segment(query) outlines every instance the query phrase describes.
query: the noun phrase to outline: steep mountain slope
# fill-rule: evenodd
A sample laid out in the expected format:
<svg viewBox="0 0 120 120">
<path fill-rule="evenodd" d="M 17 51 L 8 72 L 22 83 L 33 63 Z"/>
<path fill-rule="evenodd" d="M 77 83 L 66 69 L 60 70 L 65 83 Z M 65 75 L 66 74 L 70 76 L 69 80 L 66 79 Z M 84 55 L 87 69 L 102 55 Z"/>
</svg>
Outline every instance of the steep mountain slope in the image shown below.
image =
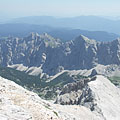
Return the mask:
<svg viewBox="0 0 120 120">
<path fill-rule="evenodd" d="M 15 120 L 15 119 L 19 120 L 23 119 L 24 120 L 51 120 L 49 119 L 61 120 L 61 118 L 57 116 L 57 112 L 55 115 L 55 111 L 51 110 L 53 109 L 49 109 L 45 106 L 48 106 L 47 102 L 45 102 L 42 100 L 35 94 L 26 90 L 14 83 L 0 77 L 0 97 L 0 108 L 1 106 L 0 113 L 0 119 L 4 119 Z"/>
<path fill-rule="evenodd" d="M 19 86 L 13 82 L 11 82 L 5 79 L 0 77 L 0 114 L 0 118 L 1 120 L 5 119 L 14 120 L 29 120 L 68 120 L 66 119 L 73 120 L 85 120 L 83 119 L 90 120 L 96 120 L 96 119 L 100 120 L 100 118 L 94 114 L 88 109 L 84 107 L 76 106 L 67 106 L 55 105 L 40 98 L 34 93 L 28 91 Z M 87 113 L 87 117 L 86 115 Z"/>
<path fill-rule="evenodd" d="M 73 104 L 71 105 L 78 104 L 84 106 L 90 109 L 91 109 L 91 111 L 99 116 L 101 116 L 103 120 L 118 120 L 120 119 L 119 115 L 120 105 L 120 90 L 113 85 L 108 79 L 100 75 L 97 75 L 97 76 L 91 79 L 87 79 L 87 81 L 72 83 L 69 84 L 64 87 L 63 90 L 58 97 L 56 101 L 56 103 L 65 104 Z"/>
<path fill-rule="evenodd" d="M 46 77 L 40 78 L 40 76 L 37 76 L 29 75 L 26 73 L 11 68 L 5 67 L 0 67 L 0 76 L 2 77 L 10 80 L 13 81 L 19 85 L 20 85 L 25 88 L 31 91 L 33 91 L 43 98 L 46 99 L 55 99 L 58 94 L 58 93 L 62 88 L 65 84 L 69 83 L 74 81 L 72 77 L 71 77 L 66 73 L 65 73 L 60 76 L 57 77 L 59 78 L 52 78 L 52 79 L 51 81 L 51 77 L 47 78 Z"/>
<path fill-rule="evenodd" d="M 109 65 L 102 65 L 98 64 L 98 65 L 92 68 L 93 69 L 86 70 L 88 69 L 80 70 L 76 70 L 66 71 L 72 76 L 73 75 L 77 75 L 78 74 L 82 76 L 87 76 L 85 77 L 91 76 L 91 77 L 95 75 L 102 75 L 107 77 L 111 77 L 115 76 L 120 77 L 120 65 L 113 64 Z"/>
<path fill-rule="evenodd" d="M 64 105 L 64 106 L 56 104 L 43 100 L 40 98 L 34 93 L 30 92 L 19 86 L 13 82 L 10 81 L 1 77 L 0 78 L 0 119 L 4 119 L 15 120 L 15 119 L 19 120 L 23 119 L 26 120 L 30 119 L 31 120 L 52 120 L 50 119 L 57 120 L 107 120 L 118 120 L 120 119 L 119 115 L 120 105 L 120 93 L 119 89 L 115 87 L 112 83 L 109 82 L 109 80 L 102 76 L 97 76 L 97 78 L 95 79 L 90 80 L 87 84 L 87 85 L 83 91 L 85 94 L 81 96 L 81 100 L 84 101 L 79 106 L 75 105 Z M 88 105 L 94 105 L 93 109 L 90 110 Z M 76 89 L 74 85 L 73 84 L 73 88 L 70 92 L 74 92 L 74 88 Z M 68 97 L 69 99 L 69 94 Z"/>
<path fill-rule="evenodd" d="M 31 67 L 38 67 L 43 73 L 47 73 L 49 75 L 54 75 L 59 72 L 65 69 L 66 70 L 90 69 L 97 65 L 98 64 L 106 65 L 115 64 L 120 65 L 120 39 L 117 39 L 111 42 L 98 42 L 94 40 L 88 38 L 82 35 L 71 41 L 64 43 L 63 43 L 58 39 L 56 39 L 47 34 L 39 35 L 37 33 L 33 33 L 28 36 L 29 37 L 21 38 L 16 38 L 12 37 L 12 38 L 1 39 L 0 42 L 0 64 L 6 66 L 16 64 L 23 64 L 24 66 Z"/>
</svg>

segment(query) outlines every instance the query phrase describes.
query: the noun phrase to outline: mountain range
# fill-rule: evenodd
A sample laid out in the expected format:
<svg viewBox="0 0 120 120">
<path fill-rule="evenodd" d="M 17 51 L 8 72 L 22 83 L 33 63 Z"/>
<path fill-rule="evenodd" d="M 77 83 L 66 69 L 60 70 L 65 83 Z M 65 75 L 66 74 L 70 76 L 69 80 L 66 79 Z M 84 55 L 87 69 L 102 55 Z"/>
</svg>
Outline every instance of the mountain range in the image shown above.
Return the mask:
<svg viewBox="0 0 120 120">
<path fill-rule="evenodd" d="M 31 32 L 28 36 L 22 37 L 13 37 L 15 36 L 1 37 L 0 40 L 0 93 L 0 119 L 7 119 L 14 120 L 12 119 L 35 120 L 86 120 L 119 120 L 120 104 L 120 50 L 120 39 L 118 38 L 114 40 L 106 42 L 97 41 L 91 38 L 81 35 L 76 36 L 76 38 L 64 41 L 58 38 L 52 36 L 47 33 L 38 34 Z M 47 27 L 42 27 L 48 31 Z M 22 25 L 21 30 L 22 32 Z"/>
<path fill-rule="evenodd" d="M 23 23 L 32 24 L 41 25 L 45 25 L 53 27 L 62 27 L 67 28 L 80 29 L 92 31 L 106 31 L 112 33 L 120 34 L 120 30 L 119 23 L 120 25 L 120 20 L 114 20 L 108 19 L 104 17 L 94 16 L 80 16 L 74 17 L 58 18 L 50 16 L 28 16 L 30 17 L 25 17 L 13 19 L 8 21 L 8 23 Z"/>
<path fill-rule="evenodd" d="M 17 119 L 20 120 L 53 120 L 84 120 L 115 120 L 113 119 L 119 120 L 120 118 L 119 114 L 120 110 L 120 100 L 119 102 L 120 96 L 119 89 L 114 86 L 108 79 L 103 76 L 99 75 L 98 75 L 93 78 L 90 78 L 80 82 L 72 83 L 67 86 L 64 87 L 66 87 L 65 91 L 62 91 L 60 96 L 57 98 L 57 102 L 64 103 L 66 103 L 63 105 L 55 104 L 49 101 L 44 100 L 42 99 L 36 94 L 27 90 L 11 81 L 0 77 L 0 108 L 1 106 L 0 113 L 0 119 L 2 120 L 6 119 L 13 120 Z M 73 104 L 78 102 L 78 105 Z"/>
<path fill-rule="evenodd" d="M 46 33 L 40 35 L 36 33 L 31 33 L 29 36 L 21 38 L 10 37 L 6 38 L 1 38 L 0 41 L 0 64 L 4 66 L 6 66 L 16 64 L 23 64 L 24 66 L 31 67 L 40 67 L 43 73 L 47 73 L 49 75 L 54 75 L 62 70 L 73 70 L 86 69 L 90 69 L 94 67 L 98 64 L 106 65 L 115 64 L 120 65 L 120 40 L 119 38 L 113 41 L 109 42 L 98 42 L 92 39 L 90 39 L 82 35 L 78 36 L 74 40 L 70 41 L 64 43 L 59 39 L 54 38 Z"/>
</svg>

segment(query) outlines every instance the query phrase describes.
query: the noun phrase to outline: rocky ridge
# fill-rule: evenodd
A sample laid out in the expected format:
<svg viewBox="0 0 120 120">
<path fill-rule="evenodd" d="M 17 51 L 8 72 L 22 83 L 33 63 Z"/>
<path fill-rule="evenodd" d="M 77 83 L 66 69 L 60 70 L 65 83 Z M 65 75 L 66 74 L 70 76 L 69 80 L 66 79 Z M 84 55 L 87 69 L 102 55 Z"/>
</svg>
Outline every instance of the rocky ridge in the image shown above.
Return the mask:
<svg viewBox="0 0 120 120">
<path fill-rule="evenodd" d="M 10 37 L 5 39 L 1 39 L 0 42 L 0 64 L 5 66 L 19 64 L 23 64 L 23 66 L 25 66 L 29 68 L 32 67 L 36 67 L 41 68 L 42 73 L 45 73 L 49 75 L 54 75 L 59 72 L 63 70 L 75 70 L 86 69 L 90 69 L 94 67 L 99 64 L 104 65 L 109 65 L 113 64 L 120 65 L 120 39 L 117 39 L 111 42 L 105 42 L 107 43 L 102 42 L 98 42 L 94 40 L 92 40 L 82 35 L 79 36 L 73 40 L 65 43 L 63 43 L 58 39 L 54 38 L 47 34 L 40 35 L 36 33 L 31 33 L 30 35 L 24 38 L 18 38 Z"/>
<path fill-rule="evenodd" d="M 63 91 L 61 91 L 60 95 L 57 97 L 56 102 L 57 103 L 66 105 L 81 105 L 86 107 L 90 109 L 92 112 L 101 117 L 101 120 L 118 120 L 120 119 L 119 116 L 120 104 L 120 93 L 119 89 L 112 84 L 107 78 L 101 75 L 96 75 L 98 76 L 91 78 L 93 79 L 88 79 L 78 82 L 68 84 L 64 86 Z"/>
<path fill-rule="evenodd" d="M 1 77 L 0 78 L 0 119 L 3 120 L 9 119 L 10 120 L 32 120 L 86 120 L 96 120 L 96 119 L 100 120 L 100 117 L 91 112 L 89 109 L 83 106 L 76 106 L 78 105 L 70 106 L 63 106 L 56 104 L 43 100 L 34 93 L 27 90 L 26 90 L 13 82 L 8 80 Z M 87 117 L 86 115 L 87 113 Z"/>
<path fill-rule="evenodd" d="M 79 94 L 78 90 L 82 89 L 80 88 L 86 88 L 82 90 L 84 94 L 81 95 L 81 102 L 77 105 L 69 103 L 71 105 L 64 105 L 54 104 L 51 102 L 43 100 L 36 94 L 27 90 L 26 90 L 13 82 L 8 80 L 1 77 L 0 78 L 0 119 L 3 120 L 7 119 L 12 120 L 29 120 L 79 120 L 118 120 L 120 119 L 119 115 L 120 109 L 120 94 L 119 89 L 114 86 L 108 79 L 100 75 L 97 75 L 95 79 L 90 80 L 86 81 L 86 82 L 82 87 L 80 83 L 78 88 L 76 88 L 76 85 L 78 84 L 72 83 L 74 85 L 69 85 L 71 86 L 71 90 L 67 90 L 63 92 L 62 93 L 59 97 L 63 96 L 61 100 L 72 99 L 71 95 L 69 94 L 75 91 Z M 65 94 L 68 94 L 66 98 L 65 99 Z M 91 109 L 90 105 L 94 107 Z M 85 82 L 80 82 L 83 83 Z M 68 88 L 70 87 L 65 87 Z M 77 96 L 72 96 L 75 97 Z"/>
</svg>

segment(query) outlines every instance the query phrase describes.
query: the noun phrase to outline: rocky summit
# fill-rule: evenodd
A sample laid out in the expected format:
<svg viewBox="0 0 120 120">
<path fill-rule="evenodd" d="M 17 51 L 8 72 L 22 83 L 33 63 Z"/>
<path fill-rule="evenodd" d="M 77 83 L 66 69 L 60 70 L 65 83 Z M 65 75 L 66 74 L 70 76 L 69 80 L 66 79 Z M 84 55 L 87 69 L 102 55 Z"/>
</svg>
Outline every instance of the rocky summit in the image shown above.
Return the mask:
<svg viewBox="0 0 120 120">
<path fill-rule="evenodd" d="M 65 86 L 64 85 L 63 91 L 61 91 L 60 95 L 57 97 L 56 102 L 57 103 L 64 105 L 80 105 L 84 106 L 92 111 L 92 112 L 102 118 L 100 119 L 103 120 L 118 120 L 120 119 L 119 115 L 120 109 L 120 90 L 111 83 L 106 77 L 99 75 L 98 75 L 94 77 L 93 78 L 84 80 L 81 82 L 70 83 Z"/>
<path fill-rule="evenodd" d="M 32 33 L 26 37 L 22 38 L 9 37 L 0 39 L 0 65 L 5 66 L 19 64 L 24 64 L 22 65 L 29 68 L 32 67 L 37 67 L 42 70 L 42 72 L 47 74 L 50 75 L 54 75 L 59 72 L 63 70 L 73 70 L 86 69 L 90 69 L 94 67 L 99 64 L 106 65 L 114 64 L 119 65 L 120 65 L 120 39 L 117 39 L 111 42 L 98 42 L 94 40 L 88 38 L 82 35 L 79 36 L 73 40 L 64 43 L 59 39 L 54 38 L 46 33 L 40 35 L 36 33 Z"/>
<path fill-rule="evenodd" d="M 43 100 L 36 94 L 25 89 L 11 81 L 8 80 L 1 77 L 0 78 L 0 120 L 52 120 L 119 120 L 120 118 L 119 114 L 120 112 L 120 93 L 119 89 L 112 84 L 108 79 L 103 76 L 99 75 L 95 76 L 97 77 L 87 80 L 86 82 L 84 81 L 80 83 L 73 83 L 72 85 L 67 85 L 70 87 L 66 87 L 66 89 L 59 97 L 56 103 L 62 103 L 60 102 L 68 103 L 69 101 L 69 105 L 63 105 L 55 104 L 52 102 L 47 101 Z M 73 105 L 73 99 L 74 101 L 76 97 L 76 103 L 75 101 Z M 79 87 L 75 87 L 78 85 L 79 84 Z M 84 83 L 85 82 L 85 84 L 81 84 Z M 75 104 L 77 103 L 78 105 Z"/>
</svg>

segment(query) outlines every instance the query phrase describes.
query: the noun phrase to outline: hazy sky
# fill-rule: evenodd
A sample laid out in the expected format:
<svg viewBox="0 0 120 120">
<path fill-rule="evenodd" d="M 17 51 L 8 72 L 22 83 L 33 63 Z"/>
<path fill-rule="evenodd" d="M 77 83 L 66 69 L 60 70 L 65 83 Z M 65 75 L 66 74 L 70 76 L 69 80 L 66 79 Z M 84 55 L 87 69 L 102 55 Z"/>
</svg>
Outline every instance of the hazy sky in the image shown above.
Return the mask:
<svg viewBox="0 0 120 120">
<path fill-rule="evenodd" d="M 120 0 L 0 0 L 0 18 L 18 17 L 27 16 L 37 16 L 41 15 L 54 16 L 63 16 L 63 17 L 67 16 L 72 16 L 89 15 L 95 15 L 100 16 L 98 15 L 109 16 L 120 16 Z"/>
</svg>

